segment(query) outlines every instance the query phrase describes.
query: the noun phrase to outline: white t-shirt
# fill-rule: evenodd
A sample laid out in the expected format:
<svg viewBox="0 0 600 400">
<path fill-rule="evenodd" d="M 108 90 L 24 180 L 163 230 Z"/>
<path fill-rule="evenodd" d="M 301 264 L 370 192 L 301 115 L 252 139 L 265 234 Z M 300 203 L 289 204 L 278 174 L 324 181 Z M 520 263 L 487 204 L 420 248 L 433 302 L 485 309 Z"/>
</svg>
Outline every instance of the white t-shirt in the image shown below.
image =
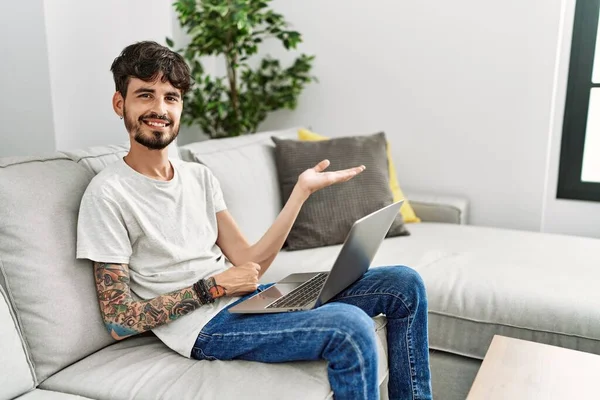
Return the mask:
<svg viewBox="0 0 600 400">
<path fill-rule="evenodd" d="M 226 209 L 220 185 L 209 169 L 201 164 L 172 159 L 174 177 L 169 181 L 161 181 L 149 178 L 135 171 L 121 159 L 107 166 L 92 179 L 82 198 L 79 214 L 77 238 L 77 258 L 88 259 L 99 262 L 129 264 L 130 288 L 135 298 L 147 300 L 169 292 L 193 285 L 197 281 L 225 270 L 231 266 L 216 244 L 218 230 L 216 213 Z M 209 305 L 204 305 L 174 321 L 153 330 L 156 336 L 173 350 L 189 358 L 198 334 L 204 325 L 221 310 L 239 297 L 223 297 Z"/>
</svg>

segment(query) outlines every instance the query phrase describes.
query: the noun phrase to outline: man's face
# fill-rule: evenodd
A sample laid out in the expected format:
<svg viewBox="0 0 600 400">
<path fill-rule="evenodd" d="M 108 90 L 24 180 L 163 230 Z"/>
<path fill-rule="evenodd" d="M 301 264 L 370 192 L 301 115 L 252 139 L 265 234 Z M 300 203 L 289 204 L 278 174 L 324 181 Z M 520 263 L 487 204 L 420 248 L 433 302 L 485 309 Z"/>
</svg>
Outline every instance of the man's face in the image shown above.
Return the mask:
<svg viewBox="0 0 600 400">
<path fill-rule="evenodd" d="M 180 118 L 183 104 L 180 90 L 175 88 L 168 82 L 162 82 L 160 76 L 153 82 L 148 82 L 135 78 L 131 78 L 128 85 L 127 94 L 122 107 L 126 129 L 138 143 L 150 149 L 161 150 L 168 146 L 177 136 L 180 128 Z"/>
</svg>

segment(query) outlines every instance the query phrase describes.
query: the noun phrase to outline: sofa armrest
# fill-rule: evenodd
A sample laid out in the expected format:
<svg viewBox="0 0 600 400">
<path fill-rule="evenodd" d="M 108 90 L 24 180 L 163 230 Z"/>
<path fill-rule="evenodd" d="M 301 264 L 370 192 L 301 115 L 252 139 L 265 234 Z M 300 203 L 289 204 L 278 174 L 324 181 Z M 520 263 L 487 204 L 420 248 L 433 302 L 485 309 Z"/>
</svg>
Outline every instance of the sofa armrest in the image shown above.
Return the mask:
<svg viewBox="0 0 600 400">
<path fill-rule="evenodd" d="M 468 209 L 469 203 L 467 199 L 461 197 L 441 195 L 435 195 L 419 193 L 410 193 L 407 197 L 417 216 L 424 222 L 436 222 L 460 224 L 467 224 L 468 220 Z"/>
</svg>

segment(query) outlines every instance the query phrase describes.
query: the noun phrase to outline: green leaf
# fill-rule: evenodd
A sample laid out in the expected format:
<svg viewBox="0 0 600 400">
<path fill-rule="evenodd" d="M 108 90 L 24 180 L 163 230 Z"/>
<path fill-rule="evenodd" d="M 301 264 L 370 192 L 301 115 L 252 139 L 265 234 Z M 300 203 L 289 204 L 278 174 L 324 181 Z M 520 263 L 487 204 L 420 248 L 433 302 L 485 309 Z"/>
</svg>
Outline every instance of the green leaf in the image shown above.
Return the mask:
<svg viewBox="0 0 600 400">
<path fill-rule="evenodd" d="M 219 103 L 216 105 L 219 117 L 222 118 L 225 116 L 226 112 L 225 106 L 223 103 Z"/>
<path fill-rule="evenodd" d="M 174 47 L 174 43 L 173 40 L 168 37 L 166 37 L 166 42 L 168 47 L 172 48 Z"/>
<path fill-rule="evenodd" d="M 222 17 L 225 17 L 229 12 L 229 8 L 227 4 L 221 4 L 223 5 L 216 6 L 215 9 Z"/>
<path fill-rule="evenodd" d="M 118 304 L 117 304 L 113 306 L 115 309 L 117 314 L 122 313 L 123 313 L 127 312 L 128 308 L 126 305 Z"/>
</svg>

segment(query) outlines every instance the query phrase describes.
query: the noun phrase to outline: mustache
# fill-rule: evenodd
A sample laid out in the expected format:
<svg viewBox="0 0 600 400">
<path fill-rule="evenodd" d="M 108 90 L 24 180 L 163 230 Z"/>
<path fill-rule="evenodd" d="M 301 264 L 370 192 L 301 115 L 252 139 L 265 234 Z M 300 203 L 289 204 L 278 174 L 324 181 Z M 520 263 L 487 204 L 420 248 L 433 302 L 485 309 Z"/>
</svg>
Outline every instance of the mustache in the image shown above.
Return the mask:
<svg viewBox="0 0 600 400">
<path fill-rule="evenodd" d="M 160 115 L 154 112 L 148 114 L 140 116 L 138 120 L 141 122 L 145 119 L 149 118 L 153 119 L 157 119 L 162 120 L 170 124 L 172 124 L 172 120 L 168 118 L 166 114 L 164 115 Z"/>
</svg>

